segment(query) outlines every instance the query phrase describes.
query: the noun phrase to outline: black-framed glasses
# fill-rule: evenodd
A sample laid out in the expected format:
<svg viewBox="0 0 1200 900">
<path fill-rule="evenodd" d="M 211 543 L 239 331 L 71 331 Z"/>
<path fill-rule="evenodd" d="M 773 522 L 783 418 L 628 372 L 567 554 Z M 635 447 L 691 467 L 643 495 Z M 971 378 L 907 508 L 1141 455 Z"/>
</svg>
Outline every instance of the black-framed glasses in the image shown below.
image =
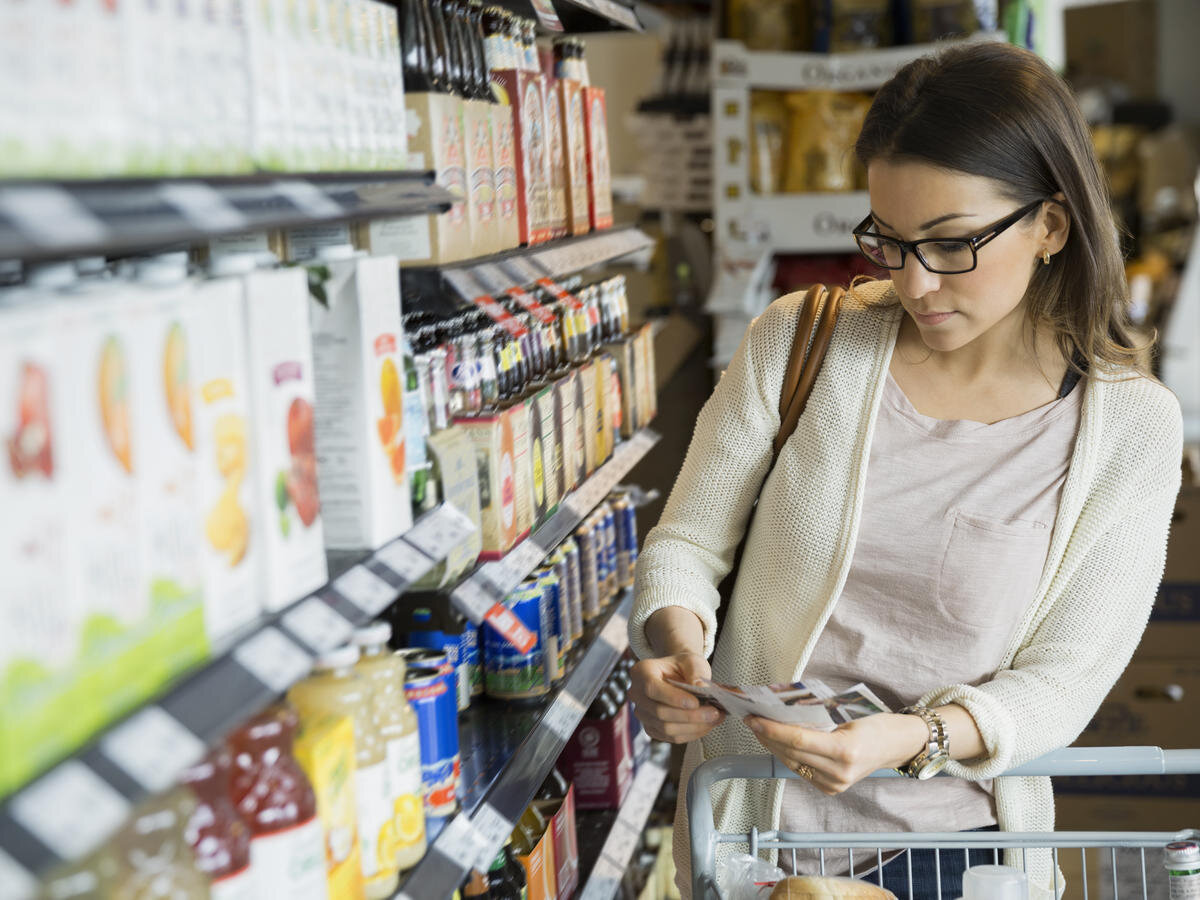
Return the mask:
<svg viewBox="0 0 1200 900">
<path fill-rule="evenodd" d="M 978 250 L 1047 201 L 1047 197 L 1026 205 L 974 235 L 960 238 L 934 238 L 906 241 L 882 235 L 868 230 L 873 222 L 870 213 L 852 232 L 862 254 L 875 265 L 890 270 L 898 270 L 904 267 L 908 252 L 913 252 L 926 270 L 936 274 L 962 274 L 976 269 Z"/>
</svg>

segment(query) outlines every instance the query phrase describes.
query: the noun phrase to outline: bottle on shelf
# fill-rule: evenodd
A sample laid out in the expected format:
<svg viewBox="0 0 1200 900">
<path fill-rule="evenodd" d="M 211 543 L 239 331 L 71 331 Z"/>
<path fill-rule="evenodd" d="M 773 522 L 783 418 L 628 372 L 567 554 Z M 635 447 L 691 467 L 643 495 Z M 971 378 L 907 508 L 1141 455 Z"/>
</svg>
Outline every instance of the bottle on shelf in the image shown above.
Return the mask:
<svg viewBox="0 0 1200 900">
<path fill-rule="evenodd" d="M 422 13 L 423 0 L 400 0 L 402 53 L 402 70 L 405 93 L 429 92 L 434 90 L 432 63 L 429 56 L 429 40 L 426 28 L 425 18 Z"/>
<path fill-rule="evenodd" d="M 489 900 L 490 896 L 487 874 L 473 868 L 461 889 L 462 900 Z"/>
<path fill-rule="evenodd" d="M 194 853 L 197 868 L 210 879 L 212 900 L 254 900 L 256 889 L 250 854 L 250 831 L 235 810 L 230 797 L 231 759 L 227 750 L 217 750 L 200 762 L 186 769 L 179 781 L 190 789 L 196 800 L 196 807 L 186 822 L 185 835 Z"/>
<path fill-rule="evenodd" d="M 570 788 L 570 784 L 556 765 L 549 773 L 535 796 L 535 800 L 551 801 L 564 799 Z"/>
<path fill-rule="evenodd" d="M 176 788 L 168 793 L 148 800 L 139 807 L 129 822 L 110 842 L 100 857 L 107 858 L 100 866 L 106 885 L 100 896 L 147 900 L 168 897 L 172 900 L 208 900 L 211 896 L 208 876 L 200 870 L 185 834 L 185 828 L 196 807 L 196 800 L 183 788 Z M 250 897 L 254 893 L 243 893 L 235 896 Z"/>
</svg>

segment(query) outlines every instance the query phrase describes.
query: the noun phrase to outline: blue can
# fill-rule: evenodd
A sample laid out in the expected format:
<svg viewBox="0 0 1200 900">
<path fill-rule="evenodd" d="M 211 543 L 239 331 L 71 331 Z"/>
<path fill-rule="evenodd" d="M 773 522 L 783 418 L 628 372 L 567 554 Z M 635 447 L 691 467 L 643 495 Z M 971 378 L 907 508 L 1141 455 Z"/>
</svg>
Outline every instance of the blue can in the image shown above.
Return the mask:
<svg viewBox="0 0 1200 900">
<path fill-rule="evenodd" d="M 618 589 L 618 554 L 615 519 L 614 513 L 610 505 L 605 501 L 599 508 L 602 542 L 606 559 L 606 580 L 605 585 L 606 595 L 610 600 L 616 596 Z"/>
<path fill-rule="evenodd" d="M 569 564 L 564 550 L 561 546 L 550 556 L 549 565 L 558 577 L 562 596 L 562 600 L 570 626 L 568 648 L 575 646 L 582 640 L 583 632 L 582 610 L 577 596 L 573 596 Z"/>
<path fill-rule="evenodd" d="M 427 816 L 444 817 L 451 815 L 456 810 L 458 785 L 461 775 L 461 765 L 459 753 L 457 713 L 452 677 L 446 666 L 428 667 L 412 665 L 407 669 L 405 680 L 405 695 L 417 716 L 420 747 L 422 786 L 425 812 Z"/>
<path fill-rule="evenodd" d="M 459 657 L 461 664 L 460 672 L 464 674 L 469 686 L 469 696 L 473 698 L 483 695 L 483 678 L 479 634 L 479 627 L 467 621 L 459 641 Z"/>
<path fill-rule="evenodd" d="M 432 615 L 428 610 L 417 609 L 413 614 L 413 622 L 418 625 L 418 629 L 407 633 L 407 644 L 413 648 L 429 648 L 443 653 L 453 672 L 456 703 L 459 711 L 466 710 L 470 704 L 470 683 L 465 661 L 460 652 L 460 636 L 430 629 L 419 628 L 423 623 L 431 623 Z"/>
<path fill-rule="evenodd" d="M 581 577 L 581 565 L 579 545 L 574 538 L 568 538 L 561 546 L 566 569 L 569 599 L 572 607 L 573 631 L 577 626 L 578 630 L 575 636 L 577 641 L 582 640 L 585 622 L 583 593 Z"/>
<path fill-rule="evenodd" d="M 562 584 L 557 574 L 550 568 L 543 568 L 536 573 L 538 583 L 545 594 L 547 604 L 553 624 L 552 632 L 555 644 L 555 658 L 546 660 L 552 682 L 559 682 L 563 675 L 567 651 L 571 643 L 571 633 L 570 614 Z"/>
<path fill-rule="evenodd" d="M 618 582 L 621 587 L 629 587 L 633 585 L 638 552 L 638 537 L 636 511 L 631 501 L 626 496 L 617 496 L 612 503 L 616 525 Z"/>
<path fill-rule="evenodd" d="M 494 628 L 484 627 L 483 636 L 484 690 L 487 695 L 500 699 L 519 699 L 544 696 L 550 690 L 553 673 L 547 669 L 547 655 L 551 660 L 551 664 L 557 668 L 557 639 L 554 633 L 554 615 L 550 609 L 547 593 L 536 579 L 528 579 L 504 600 L 504 606 L 537 638 L 529 653 L 523 653 Z"/>
<path fill-rule="evenodd" d="M 607 592 L 608 576 L 608 557 L 604 541 L 604 534 L 602 516 L 597 512 L 588 520 L 587 525 L 591 542 L 594 548 L 596 560 L 595 570 L 596 574 L 596 589 L 600 611 L 607 607 L 608 596 Z"/>
</svg>

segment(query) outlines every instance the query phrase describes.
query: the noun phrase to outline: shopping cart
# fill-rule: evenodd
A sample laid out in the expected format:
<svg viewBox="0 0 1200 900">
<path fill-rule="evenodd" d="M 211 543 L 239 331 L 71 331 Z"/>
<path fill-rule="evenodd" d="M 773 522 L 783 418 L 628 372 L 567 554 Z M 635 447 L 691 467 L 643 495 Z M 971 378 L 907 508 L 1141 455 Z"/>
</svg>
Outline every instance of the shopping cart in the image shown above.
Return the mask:
<svg viewBox="0 0 1200 900">
<path fill-rule="evenodd" d="M 796 850 L 819 851 L 820 873 L 825 874 L 827 858 L 836 871 L 844 871 L 847 858 L 854 878 L 855 850 L 875 850 L 874 872 L 881 885 L 885 851 L 902 850 L 908 861 L 908 900 L 931 900 L 913 896 L 911 850 L 932 848 L 936 853 L 937 891 L 941 898 L 940 853 L 961 851 L 968 860 L 970 851 L 991 851 L 993 862 L 1000 863 L 1000 849 L 1018 849 L 1026 862 L 1029 849 L 1050 849 L 1054 855 L 1054 892 L 1058 893 L 1059 850 L 1079 850 L 1082 866 L 1081 893 L 1073 895 L 1088 898 L 1088 850 L 1108 851 L 1103 867 L 1112 877 L 1112 900 L 1119 900 L 1119 854 L 1122 866 L 1129 864 L 1130 850 L 1140 863 L 1141 893 L 1133 895 L 1148 900 L 1147 865 L 1161 867 L 1160 852 L 1169 841 L 1198 838 L 1197 832 L 1001 832 L 800 834 L 752 829 L 749 834 L 728 834 L 716 832 L 710 790 L 718 782 L 729 779 L 796 779 L 801 778 L 772 756 L 725 756 L 705 762 L 694 771 L 686 792 L 690 829 L 693 900 L 720 900 L 715 869 L 717 845 L 728 843 L 748 845 L 751 856 L 769 850 L 792 851 L 793 868 Z M 1048 754 L 999 776 L 1084 776 L 1200 773 L 1200 750 L 1165 750 L 1155 747 L 1125 747 L 1121 748 L 1068 748 Z M 878 771 L 872 777 L 902 777 L 892 771 Z M 1149 863 L 1145 850 L 1152 850 Z"/>
</svg>

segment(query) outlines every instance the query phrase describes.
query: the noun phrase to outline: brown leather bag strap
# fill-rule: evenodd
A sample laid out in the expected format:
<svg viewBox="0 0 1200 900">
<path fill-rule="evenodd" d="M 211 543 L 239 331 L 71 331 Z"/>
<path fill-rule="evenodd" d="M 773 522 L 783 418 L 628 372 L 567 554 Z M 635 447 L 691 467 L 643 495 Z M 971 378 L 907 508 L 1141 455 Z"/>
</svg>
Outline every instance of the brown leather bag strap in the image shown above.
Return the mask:
<svg viewBox="0 0 1200 900">
<path fill-rule="evenodd" d="M 806 295 L 786 369 L 780 400 L 780 427 L 773 444 L 773 462 L 794 431 L 805 408 L 831 341 L 845 291 L 838 286 L 828 291 L 824 285 L 818 284 L 810 288 Z"/>
</svg>

